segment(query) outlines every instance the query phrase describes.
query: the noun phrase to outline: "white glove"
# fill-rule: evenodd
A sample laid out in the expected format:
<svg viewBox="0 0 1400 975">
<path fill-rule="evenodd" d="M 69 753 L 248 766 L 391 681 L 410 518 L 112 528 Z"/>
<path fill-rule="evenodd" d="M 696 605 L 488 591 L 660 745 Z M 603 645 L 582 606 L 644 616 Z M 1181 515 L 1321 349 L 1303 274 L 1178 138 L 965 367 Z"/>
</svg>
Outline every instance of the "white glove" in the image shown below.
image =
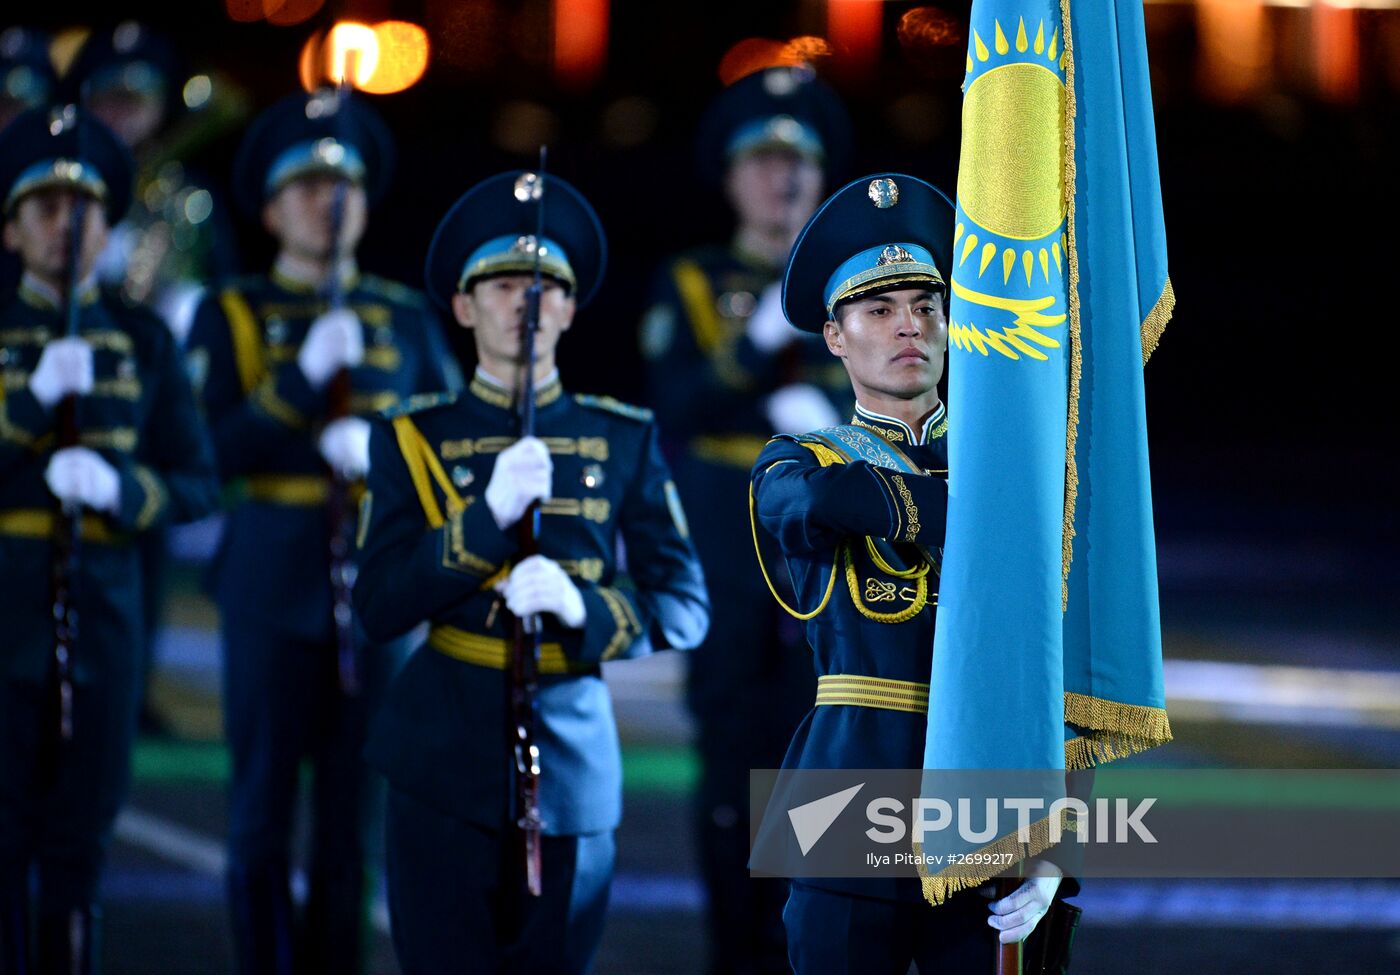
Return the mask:
<svg viewBox="0 0 1400 975">
<path fill-rule="evenodd" d="M 988 919 L 989 925 L 999 930 L 999 941 L 1003 944 L 1021 942 L 1032 932 L 1036 925 L 1048 911 L 1063 875 L 1059 867 L 1047 861 L 1038 859 L 1031 861 L 1025 882 L 1009 895 L 989 904 L 992 914 Z"/>
<path fill-rule="evenodd" d="M 312 387 L 319 389 L 340 369 L 358 366 L 362 362 L 364 354 L 363 331 L 360 321 L 351 310 L 343 308 L 324 313 L 314 320 L 298 353 L 297 364 Z"/>
<path fill-rule="evenodd" d="M 760 296 L 754 311 L 747 321 L 746 334 L 755 347 L 764 352 L 770 353 L 778 350 L 800 337 L 798 330 L 788 323 L 782 309 L 781 300 L 781 282 L 774 282 L 765 288 Z"/>
<path fill-rule="evenodd" d="M 519 520 L 531 502 L 551 497 L 552 463 L 548 450 L 542 441 L 531 436 L 521 439 L 501 452 L 497 459 L 484 495 L 485 500 L 497 525 L 503 530 Z"/>
<path fill-rule="evenodd" d="M 541 613 L 552 613 L 567 628 L 582 628 L 586 618 L 586 613 L 580 592 L 559 564 L 541 555 L 534 555 L 515 566 L 505 584 L 504 593 L 507 608 L 516 616 L 522 618 Z"/>
<path fill-rule="evenodd" d="M 782 387 L 769 396 L 766 405 L 767 416 L 775 432 L 781 434 L 798 434 L 839 424 L 841 419 L 825 394 L 815 386 L 807 383 L 794 383 Z"/>
<path fill-rule="evenodd" d="M 90 392 L 94 382 L 92 347 L 84 340 L 76 337 L 55 339 L 46 344 L 28 383 L 33 395 L 47 411 L 68 394 L 84 395 Z"/>
<path fill-rule="evenodd" d="M 46 469 L 45 480 L 51 493 L 66 506 L 81 505 L 100 512 L 116 514 L 120 506 L 120 478 L 114 467 L 97 452 L 87 447 L 77 446 L 59 450 L 54 453 Z"/>
<path fill-rule="evenodd" d="M 319 449 L 322 456 L 333 470 L 343 478 L 350 480 L 363 477 L 369 472 L 369 448 L 370 426 L 367 420 L 360 417 L 346 416 L 335 420 L 326 425 L 319 438 Z"/>
</svg>

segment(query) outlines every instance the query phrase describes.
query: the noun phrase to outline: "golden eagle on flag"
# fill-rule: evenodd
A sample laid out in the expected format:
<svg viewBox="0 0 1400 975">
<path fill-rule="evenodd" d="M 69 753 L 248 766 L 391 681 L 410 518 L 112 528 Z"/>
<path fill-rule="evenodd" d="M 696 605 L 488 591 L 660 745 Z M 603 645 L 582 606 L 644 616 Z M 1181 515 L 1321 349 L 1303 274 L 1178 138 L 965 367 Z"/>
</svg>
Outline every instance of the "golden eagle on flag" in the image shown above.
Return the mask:
<svg viewBox="0 0 1400 975">
<path fill-rule="evenodd" d="M 930 688 L 926 784 L 945 770 L 1053 770 L 1085 768 L 1170 741 L 1164 696 L 1142 370 L 1170 315 L 1174 299 L 1168 276 L 1141 0 L 974 0 L 969 29 L 949 321 L 950 499 Z M 1048 820 L 1040 819 L 1026 835 L 1005 822 L 982 852 L 1010 853 L 1017 862 L 1049 846 Z M 995 867 L 976 875 L 951 869 L 924 874 L 925 897 L 932 903 L 986 880 Z"/>
</svg>

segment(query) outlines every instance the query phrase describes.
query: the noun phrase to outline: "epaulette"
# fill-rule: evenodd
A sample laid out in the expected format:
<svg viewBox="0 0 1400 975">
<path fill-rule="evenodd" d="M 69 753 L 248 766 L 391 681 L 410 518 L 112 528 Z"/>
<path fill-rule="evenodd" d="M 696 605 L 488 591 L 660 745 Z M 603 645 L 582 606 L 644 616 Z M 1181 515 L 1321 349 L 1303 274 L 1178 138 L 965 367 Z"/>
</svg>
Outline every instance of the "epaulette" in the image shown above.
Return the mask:
<svg viewBox="0 0 1400 975">
<path fill-rule="evenodd" d="M 385 419 L 392 419 L 396 417 L 419 412 L 439 406 L 449 405 L 455 402 L 458 394 L 451 392 L 436 392 L 415 394 L 393 406 L 381 411 L 380 416 Z"/>
<path fill-rule="evenodd" d="M 654 415 L 652 410 L 622 402 L 610 396 L 598 396 L 586 394 L 575 394 L 573 398 L 580 406 L 609 412 L 637 422 L 647 423 L 652 421 Z"/>
<path fill-rule="evenodd" d="M 422 293 L 398 282 L 372 275 L 366 275 L 360 280 L 361 287 L 384 298 L 392 303 L 417 308 L 426 308 L 426 300 Z"/>
</svg>

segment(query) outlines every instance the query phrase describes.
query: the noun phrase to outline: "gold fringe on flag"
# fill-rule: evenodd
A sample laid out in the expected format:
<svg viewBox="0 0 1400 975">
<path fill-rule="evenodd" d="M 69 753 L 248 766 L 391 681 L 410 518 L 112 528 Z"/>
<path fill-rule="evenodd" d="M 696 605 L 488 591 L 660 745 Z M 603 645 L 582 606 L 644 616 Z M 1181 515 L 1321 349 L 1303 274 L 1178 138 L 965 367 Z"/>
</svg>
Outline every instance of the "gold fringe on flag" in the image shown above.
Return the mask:
<svg viewBox="0 0 1400 975">
<path fill-rule="evenodd" d="M 1076 502 L 1079 481 L 1076 456 L 1082 364 L 1080 303 L 1078 293 L 1079 275 L 1075 223 L 1076 166 L 1075 161 L 1075 125 L 1076 109 L 1070 0 L 1060 0 L 1066 96 L 1063 175 L 1066 217 L 1066 247 L 1069 272 L 1067 294 L 1069 320 L 1070 364 L 1066 445 L 1065 496 L 1062 536 L 1062 611 L 1066 611 L 1068 604 L 1068 580 L 1072 561 Z"/>
<path fill-rule="evenodd" d="M 1126 704 L 1066 691 L 1064 695 L 1065 721 L 1088 732 L 1065 742 L 1066 768 L 1070 770 L 1086 769 L 1140 752 L 1171 741 L 1173 737 L 1166 710 L 1162 708 Z"/>
<path fill-rule="evenodd" d="M 1144 368 L 1157 347 L 1174 310 L 1175 300 L 1174 290 L 1169 275 L 1165 281 L 1164 290 L 1146 319 L 1142 322 L 1141 331 L 1143 364 Z"/>
<path fill-rule="evenodd" d="M 958 891 L 979 887 L 995 877 L 1006 874 L 1009 868 L 1042 853 L 1053 845 L 1051 840 L 1050 821 L 1048 816 L 1030 825 L 1027 843 L 1019 842 L 1014 834 L 1009 834 L 967 855 L 972 859 L 982 858 L 997 859 L 1006 856 L 1012 858 L 999 870 L 988 870 L 986 864 L 949 866 L 930 876 L 925 865 L 919 864 L 923 896 L 930 905 L 939 906 Z M 1075 820 L 1070 810 L 1061 810 L 1062 836 L 1072 833 Z M 916 841 L 913 845 L 916 856 L 923 857 L 922 845 Z M 960 871 L 975 869 L 978 873 L 963 875 Z"/>
</svg>

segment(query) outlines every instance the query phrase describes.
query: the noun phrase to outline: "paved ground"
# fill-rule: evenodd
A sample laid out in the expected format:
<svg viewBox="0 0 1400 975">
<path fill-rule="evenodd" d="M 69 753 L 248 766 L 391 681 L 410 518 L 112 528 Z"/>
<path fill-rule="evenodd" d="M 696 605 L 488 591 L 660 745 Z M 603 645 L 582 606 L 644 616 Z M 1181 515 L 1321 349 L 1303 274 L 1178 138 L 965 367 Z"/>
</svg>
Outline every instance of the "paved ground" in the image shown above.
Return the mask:
<svg viewBox="0 0 1400 975">
<path fill-rule="evenodd" d="M 1178 742 L 1145 760 L 1177 765 L 1287 767 L 1387 767 L 1400 755 L 1400 694 L 1360 693 L 1357 686 L 1387 689 L 1400 679 L 1400 624 L 1387 596 L 1395 574 L 1393 552 L 1329 535 L 1283 549 L 1263 536 L 1192 535 L 1187 524 L 1170 525 L 1161 550 L 1169 693 Z M 133 798 L 120 826 L 106 885 L 108 975 L 221 975 L 229 970 L 230 953 L 220 887 L 226 760 L 218 735 L 216 647 L 210 611 L 187 577 L 179 583 L 162 660 L 159 701 L 180 734 L 175 739 L 144 739 L 138 748 Z M 1075 962 L 1075 974 L 1362 973 L 1400 971 L 1400 881 L 1103 881 L 1089 881 L 1079 902 L 1086 909 Z M 597 972 L 690 975 L 703 971 L 702 899 L 686 808 L 695 773 L 675 662 L 663 658 L 611 672 L 626 748 L 627 814 L 619 839 L 619 866 L 610 919 Z M 372 974 L 396 973 L 382 910 L 377 915 Z"/>
</svg>

